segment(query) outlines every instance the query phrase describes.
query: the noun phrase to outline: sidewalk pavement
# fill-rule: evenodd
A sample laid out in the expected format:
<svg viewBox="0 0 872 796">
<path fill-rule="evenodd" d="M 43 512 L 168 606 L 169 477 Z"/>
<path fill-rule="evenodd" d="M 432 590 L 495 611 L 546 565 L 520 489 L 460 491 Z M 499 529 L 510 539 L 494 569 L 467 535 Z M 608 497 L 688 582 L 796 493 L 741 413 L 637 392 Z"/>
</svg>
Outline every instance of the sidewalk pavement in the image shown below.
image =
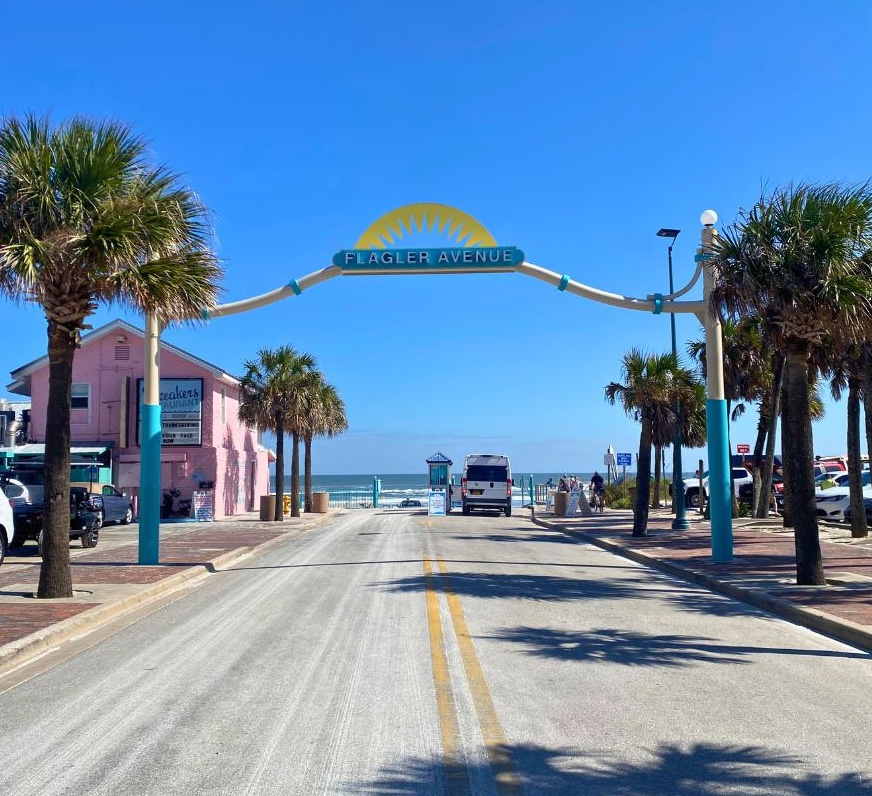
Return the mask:
<svg viewBox="0 0 872 796">
<path fill-rule="evenodd" d="M 334 511 L 326 514 L 305 514 L 298 518 L 287 518 L 281 523 L 260 521 L 258 513 L 245 514 L 209 523 L 163 523 L 160 528 L 160 564 L 154 566 L 138 565 L 138 526 L 109 525 L 101 529 L 99 544 L 95 548 L 85 549 L 71 541 L 71 569 L 74 594 L 73 598 L 40 600 L 33 598 L 38 586 L 41 559 L 34 543 L 10 552 L 0 569 L 0 676 L 70 640 L 158 600 L 219 568 L 225 568 L 255 551 L 261 552 L 324 522 Z"/>
<path fill-rule="evenodd" d="M 41 562 L 34 544 L 15 551 L 0 568 L 0 676 L 107 623 L 165 599 L 175 591 L 256 551 L 262 552 L 319 525 L 336 513 L 335 509 L 326 514 L 311 514 L 277 523 L 261 522 L 255 513 L 208 523 L 162 524 L 159 566 L 138 566 L 138 526 L 109 526 L 102 529 L 99 545 L 92 549 L 70 547 L 74 598 L 54 600 L 35 600 Z M 680 578 L 726 594 L 858 647 L 872 651 L 872 538 L 851 541 L 847 527 L 821 525 L 821 539 L 828 587 L 796 587 L 793 530 L 782 528 L 780 518 L 768 520 L 734 520 L 734 560 L 720 565 L 711 560 L 710 524 L 693 511 L 687 512 L 692 527 L 686 531 L 672 531 L 670 514 L 652 509 L 646 537 L 632 538 L 632 513 L 627 510 L 609 510 L 591 517 L 558 517 L 537 510 L 532 521 L 539 526 L 577 538 Z"/>
<path fill-rule="evenodd" d="M 686 531 L 672 531 L 671 526 L 673 518 L 667 510 L 651 510 L 647 537 L 632 537 L 632 512 L 628 510 L 609 510 L 591 517 L 560 517 L 541 512 L 537 508 L 533 521 L 538 525 L 585 541 L 676 577 L 738 599 L 849 644 L 872 651 L 872 536 L 852 540 L 848 526 L 820 523 L 820 536 L 827 586 L 795 586 L 795 555 L 793 529 L 783 527 L 781 517 L 759 520 L 741 517 L 733 521 L 733 560 L 727 564 L 712 561 L 710 523 L 695 511 L 687 510 L 691 528 Z"/>
</svg>

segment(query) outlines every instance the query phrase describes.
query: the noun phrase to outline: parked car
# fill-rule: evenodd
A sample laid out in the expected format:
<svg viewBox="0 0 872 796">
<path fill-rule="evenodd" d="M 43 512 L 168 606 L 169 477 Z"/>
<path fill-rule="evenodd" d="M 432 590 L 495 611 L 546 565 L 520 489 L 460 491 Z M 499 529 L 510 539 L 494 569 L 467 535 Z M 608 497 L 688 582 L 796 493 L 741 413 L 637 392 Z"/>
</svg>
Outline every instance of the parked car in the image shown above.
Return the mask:
<svg viewBox="0 0 872 796">
<path fill-rule="evenodd" d="M 821 490 L 816 490 L 817 516 L 834 521 L 844 521 L 844 511 L 850 503 L 850 491 L 846 481 L 844 486 L 835 486 Z M 870 471 L 864 471 L 861 475 L 861 481 L 863 485 L 863 497 L 872 497 L 872 484 L 870 484 Z"/>
<path fill-rule="evenodd" d="M 11 545 L 15 534 L 14 527 L 14 518 L 11 504 L 2 491 L 0 491 L 0 564 L 2 564 L 8 549 Z"/>
<path fill-rule="evenodd" d="M 868 497 L 864 497 L 864 505 L 867 522 L 868 525 L 872 525 L 872 498 Z M 851 523 L 851 515 L 850 504 L 844 510 L 843 514 L 846 522 Z"/>
<path fill-rule="evenodd" d="M 15 479 L 4 477 L 0 482 L 12 508 L 14 521 L 14 532 L 10 539 L 9 547 L 21 547 L 28 541 L 36 541 L 42 555 L 44 505 L 42 501 L 42 486 L 37 489 L 29 488 Z M 70 487 L 70 539 L 79 539 L 83 547 L 96 547 L 102 520 L 98 508 L 89 496 L 86 488 Z M 40 503 L 26 502 L 21 498 L 25 497 L 31 500 L 38 494 Z"/>
<path fill-rule="evenodd" d="M 743 504 L 751 504 L 753 500 L 753 480 L 745 482 L 739 486 L 738 493 L 738 501 Z M 776 496 L 776 501 L 780 511 L 783 505 L 783 477 L 777 473 L 773 473 L 772 480 L 772 488 Z"/>
<path fill-rule="evenodd" d="M 10 471 L 3 471 L 0 475 L 3 491 L 12 507 L 16 532 L 10 542 L 10 547 L 20 547 L 28 538 L 35 538 L 42 526 L 43 504 L 43 485 L 26 484 L 19 480 L 19 473 Z M 34 535 L 31 537 L 26 534 L 32 528 Z"/>
<path fill-rule="evenodd" d="M 695 478 L 685 482 L 685 502 L 686 506 L 696 508 L 700 507 L 699 483 L 699 479 Z M 743 467 L 732 467 L 732 476 L 735 493 L 735 498 L 740 498 L 739 489 L 742 484 L 749 483 L 753 483 L 753 479 L 749 471 Z M 702 500 L 705 501 L 708 497 L 709 471 L 704 471 L 702 485 Z"/>
<path fill-rule="evenodd" d="M 421 507 L 422 505 L 421 501 L 416 499 L 406 498 L 399 503 L 399 507 Z"/>
<path fill-rule="evenodd" d="M 119 490 L 111 484 L 95 484 L 90 493 L 91 503 L 95 511 L 101 515 L 101 525 L 110 522 L 118 522 L 122 524 L 128 524 L 132 521 L 134 516 L 132 498 Z"/>
</svg>

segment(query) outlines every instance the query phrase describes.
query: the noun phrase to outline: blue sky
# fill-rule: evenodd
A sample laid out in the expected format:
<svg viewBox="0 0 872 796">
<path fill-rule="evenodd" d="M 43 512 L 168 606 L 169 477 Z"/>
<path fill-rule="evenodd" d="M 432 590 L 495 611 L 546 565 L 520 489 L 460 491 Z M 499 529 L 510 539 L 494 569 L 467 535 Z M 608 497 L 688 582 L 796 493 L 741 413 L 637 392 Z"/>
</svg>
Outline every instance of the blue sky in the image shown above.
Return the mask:
<svg viewBox="0 0 872 796">
<path fill-rule="evenodd" d="M 654 235 L 660 227 L 682 228 L 673 253 L 676 284 L 683 285 L 693 272 L 701 211 L 711 206 L 727 224 L 764 189 L 795 181 L 864 181 L 870 177 L 868 75 L 872 6 L 865 2 L 613 2 L 348 2 L 85 2 L 12 3 L 3 13 L 6 30 L 0 113 L 47 112 L 55 122 L 76 114 L 120 119 L 150 140 L 154 159 L 178 171 L 214 213 L 216 247 L 226 270 L 224 301 L 248 298 L 320 269 L 385 212 L 412 202 L 441 202 L 470 213 L 502 243 L 520 246 L 532 262 L 601 290 L 635 296 L 668 291 L 666 241 Z M 457 461 L 472 450 L 510 453 L 516 471 L 585 471 L 600 467 L 606 446 L 636 454 L 639 427 L 603 399 L 605 384 L 618 379 L 621 355 L 633 346 L 660 352 L 670 348 L 669 317 L 617 309 L 574 297 L 520 274 L 339 277 L 259 311 L 167 332 L 167 339 L 236 374 L 259 348 L 289 344 L 312 355 L 348 405 L 349 432 L 314 448 L 314 470 L 321 474 L 425 471 L 424 459 L 439 450 Z M 46 351 L 45 323 L 37 307 L 1 301 L 7 343 L 0 352 L 0 372 L 7 373 Z M 833 404 L 815 430 L 816 453 L 845 451 L 845 404 Z M 678 345 L 702 335 L 695 318 L 678 316 Z M 753 442 L 754 412 L 733 427 L 732 442 Z M 144 321 L 113 308 L 100 308 L 94 326 L 120 315 L 141 326 Z M 687 471 L 705 451 L 687 451 Z"/>
</svg>

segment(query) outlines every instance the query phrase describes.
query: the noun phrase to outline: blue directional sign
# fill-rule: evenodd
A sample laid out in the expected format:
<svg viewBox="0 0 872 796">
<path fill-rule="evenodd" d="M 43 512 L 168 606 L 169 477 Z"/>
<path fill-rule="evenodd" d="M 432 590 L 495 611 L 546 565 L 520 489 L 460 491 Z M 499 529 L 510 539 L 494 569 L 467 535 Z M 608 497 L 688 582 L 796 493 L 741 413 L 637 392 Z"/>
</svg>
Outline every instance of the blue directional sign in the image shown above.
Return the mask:
<svg viewBox="0 0 872 796">
<path fill-rule="evenodd" d="M 617 466 L 631 466 L 632 458 L 632 454 L 628 453 L 617 453 Z"/>
</svg>

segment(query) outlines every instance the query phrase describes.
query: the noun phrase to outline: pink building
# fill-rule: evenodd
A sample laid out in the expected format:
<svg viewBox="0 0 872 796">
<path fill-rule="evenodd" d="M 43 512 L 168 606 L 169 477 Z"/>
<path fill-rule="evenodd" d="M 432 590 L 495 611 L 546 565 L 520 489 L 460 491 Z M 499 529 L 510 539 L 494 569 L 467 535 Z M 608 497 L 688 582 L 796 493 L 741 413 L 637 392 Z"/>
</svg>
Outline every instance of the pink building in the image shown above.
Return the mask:
<svg viewBox="0 0 872 796">
<path fill-rule="evenodd" d="M 262 446 L 258 432 L 243 425 L 238 417 L 239 381 L 222 369 L 161 340 L 160 359 L 161 375 L 160 388 L 162 412 L 161 490 L 180 489 L 182 499 L 191 497 L 203 481 L 214 483 L 214 516 L 221 517 L 255 510 L 259 496 L 269 494 L 269 465 L 272 453 Z M 118 319 L 84 336 L 74 361 L 71 403 L 71 446 L 104 448 L 102 460 L 110 466 L 115 485 L 129 494 L 138 495 L 140 477 L 139 416 L 143 379 L 144 331 Z M 29 437 L 33 443 L 44 442 L 48 389 L 48 359 L 47 355 L 12 372 L 10 392 L 31 397 Z"/>
</svg>

